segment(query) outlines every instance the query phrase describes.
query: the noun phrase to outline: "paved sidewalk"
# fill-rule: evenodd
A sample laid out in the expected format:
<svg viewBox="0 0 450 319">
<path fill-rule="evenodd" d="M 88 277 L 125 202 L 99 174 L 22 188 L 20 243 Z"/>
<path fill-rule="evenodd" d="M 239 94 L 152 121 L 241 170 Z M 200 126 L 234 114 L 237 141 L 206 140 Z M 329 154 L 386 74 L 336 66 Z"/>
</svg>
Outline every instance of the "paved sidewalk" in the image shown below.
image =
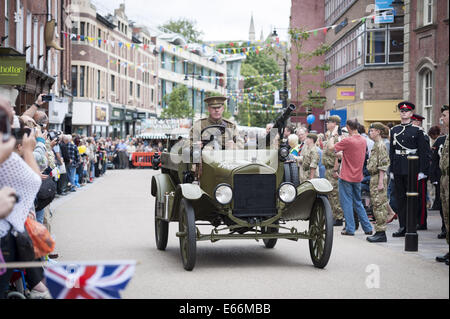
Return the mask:
<svg viewBox="0 0 450 319">
<path fill-rule="evenodd" d="M 450 250 L 445 239 L 438 239 L 437 236 L 441 231 L 441 219 L 439 211 L 428 211 L 428 215 L 427 224 L 428 230 L 418 231 L 418 252 L 405 252 L 405 238 L 396 238 L 392 237 L 392 233 L 396 232 L 399 226 L 398 220 L 394 220 L 392 223 L 388 224 L 386 233 L 388 239 L 387 243 L 375 243 L 378 245 L 411 255 L 416 255 L 432 262 L 436 263 L 435 258 L 437 256 L 442 256 Z M 366 241 L 366 236 L 357 236 Z M 359 229 L 358 232 L 362 232 Z M 447 266 L 443 263 L 444 266 Z"/>
</svg>

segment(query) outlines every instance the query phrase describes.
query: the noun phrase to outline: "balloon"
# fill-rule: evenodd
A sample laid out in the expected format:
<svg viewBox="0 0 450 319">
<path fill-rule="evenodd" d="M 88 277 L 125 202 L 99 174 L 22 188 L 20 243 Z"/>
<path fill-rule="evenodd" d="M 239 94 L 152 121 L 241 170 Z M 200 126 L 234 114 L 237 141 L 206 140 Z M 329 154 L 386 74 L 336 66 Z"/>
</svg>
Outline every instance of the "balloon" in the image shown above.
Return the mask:
<svg viewBox="0 0 450 319">
<path fill-rule="evenodd" d="M 307 118 L 307 123 L 311 125 L 312 124 L 314 123 L 316 118 L 315 117 L 315 116 L 311 114 L 311 116 L 310 114 Z"/>
</svg>

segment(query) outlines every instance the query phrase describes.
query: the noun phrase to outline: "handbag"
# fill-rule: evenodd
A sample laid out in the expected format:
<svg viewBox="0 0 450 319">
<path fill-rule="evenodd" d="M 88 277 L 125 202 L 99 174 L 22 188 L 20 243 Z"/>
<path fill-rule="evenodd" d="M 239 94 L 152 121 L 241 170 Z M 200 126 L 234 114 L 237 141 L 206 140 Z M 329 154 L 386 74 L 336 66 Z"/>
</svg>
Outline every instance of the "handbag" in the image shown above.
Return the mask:
<svg viewBox="0 0 450 319">
<path fill-rule="evenodd" d="M 51 177 L 46 178 L 48 179 L 43 180 L 40 188 L 38 193 L 36 197 L 36 202 L 35 207 L 36 211 L 40 211 L 41 210 L 47 206 L 52 202 L 56 195 L 57 188 L 56 184 Z"/>
<path fill-rule="evenodd" d="M 37 259 L 47 255 L 48 254 L 53 251 L 55 247 L 55 243 L 49 232 L 45 226 L 35 220 L 28 217 L 25 223 L 25 227 L 33 244 L 34 250 L 33 249 L 34 257 Z"/>
<path fill-rule="evenodd" d="M 33 261 L 35 258 L 35 253 L 33 243 L 26 229 L 25 230 L 24 232 L 18 232 L 14 230 L 13 231 L 13 227 L 11 224 L 11 235 L 15 237 L 16 245 L 16 251 L 17 261 L 22 261 L 26 262 Z"/>
</svg>

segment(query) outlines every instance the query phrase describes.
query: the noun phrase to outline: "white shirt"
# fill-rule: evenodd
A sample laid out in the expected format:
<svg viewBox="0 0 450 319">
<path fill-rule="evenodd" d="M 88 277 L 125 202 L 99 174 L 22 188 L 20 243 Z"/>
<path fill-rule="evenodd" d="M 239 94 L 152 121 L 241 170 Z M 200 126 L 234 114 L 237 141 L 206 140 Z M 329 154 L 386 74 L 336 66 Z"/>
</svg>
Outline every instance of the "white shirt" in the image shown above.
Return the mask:
<svg viewBox="0 0 450 319">
<path fill-rule="evenodd" d="M 33 209 L 36 196 L 40 188 L 42 182 L 40 176 L 33 171 L 20 156 L 13 152 L 10 157 L 2 164 L 0 166 L 0 189 L 6 186 L 13 188 L 19 198 L 19 202 L 15 204 L 13 210 L 9 216 L 4 219 L 0 219 L 0 238 L 3 237 L 7 234 L 11 224 L 16 231 L 20 232 L 24 232 L 24 224 L 30 211 Z"/>
</svg>

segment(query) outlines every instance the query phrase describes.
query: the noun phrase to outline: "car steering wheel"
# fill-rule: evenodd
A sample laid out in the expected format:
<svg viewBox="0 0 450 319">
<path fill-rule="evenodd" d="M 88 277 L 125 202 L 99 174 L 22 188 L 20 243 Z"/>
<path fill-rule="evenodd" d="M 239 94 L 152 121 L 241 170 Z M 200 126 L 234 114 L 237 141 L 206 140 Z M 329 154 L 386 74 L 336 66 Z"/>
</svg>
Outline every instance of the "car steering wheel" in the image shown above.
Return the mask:
<svg viewBox="0 0 450 319">
<path fill-rule="evenodd" d="M 201 131 L 200 135 L 202 138 L 203 133 L 207 130 L 211 128 L 218 128 L 220 131 L 222 136 L 223 134 L 224 136 L 226 129 L 226 127 L 222 125 L 212 125 L 205 128 Z M 201 139 L 202 147 L 202 151 L 204 147 L 215 139 L 215 135 L 211 134 L 210 138 L 209 140 L 205 140 Z M 222 145 L 222 149 L 225 149 L 225 145 Z"/>
</svg>

